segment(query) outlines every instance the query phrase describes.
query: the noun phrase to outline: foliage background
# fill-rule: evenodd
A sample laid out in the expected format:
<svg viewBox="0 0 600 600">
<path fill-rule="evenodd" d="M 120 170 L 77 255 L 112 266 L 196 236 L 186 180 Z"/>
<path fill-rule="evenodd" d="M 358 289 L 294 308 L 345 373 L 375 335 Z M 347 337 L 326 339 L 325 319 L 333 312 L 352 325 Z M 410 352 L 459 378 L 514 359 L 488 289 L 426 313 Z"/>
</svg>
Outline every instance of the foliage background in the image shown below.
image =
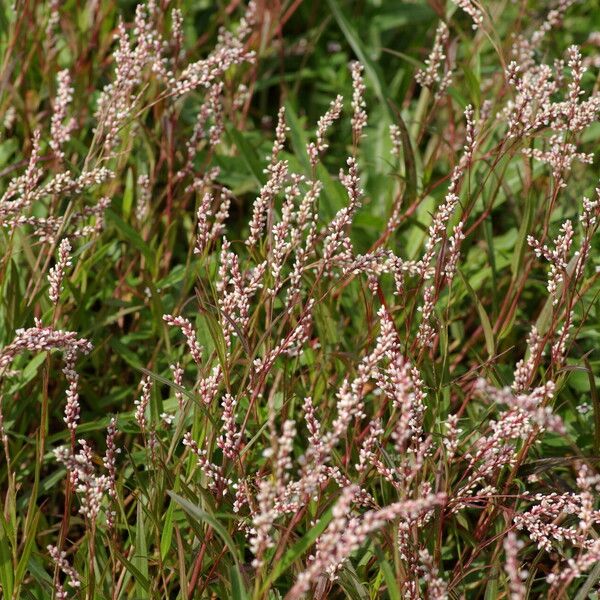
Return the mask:
<svg viewBox="0 0 600 600">
<path fill-rule="evenodd" d="M 484 34 L 473 35 L 469 18 L 449 3 L 389 0 L 346 2 L 342 0 L 265 2 L 261 4 L 261 26 L 250 41 L 257 54 L 256 65 L 230 76 L 231 85 L 243 80 L 253 92 L 251 103 L 227 122 L 225 141 L 214 156 L 204 149 L 196 158 L 196 166 L 219 165 L 218 182 L 232 189 L 235 199 L 227 226 L 230 240 L 243 239 L 270 148 L 279 105 L 286 104 L 291 141 L 286 151 L 291 166 L 303 170 L 306 164 L 304 145 L 335 94 L 352 95 L 348 61 L 356 57 L 365 64 L 369 121 L 358 159 L 367 200 L 354 222 L 352 241 L 362 253 L 377 241 L 399 193 L 410 210 L 389 246 L 407 258 L 419 257 L 433 209 L 445 195 L 447 179 L 462 144 L 461 114 L 469 102 L 478 111 L 487 97 L 500 104 L 507 90 L 501 79 L 514 34 L 544 19 L 546 2 L 486 2 L 490 18 Z M 166 571 L 179 569 L 175 537 L 164 542 L 165 522 L 185 528 L 186 513 L 172 509 L 166 491 L 174 488 L 174 465 L 152 474 L 142 468 L 147 455 L 137 443 L 132 405 L 145 369 L 170 381 L 169 365 L 183 353 L 161 316 L 181 310 L 194 317 L 201 343 L 210 355 L 217 347 L 209 322 L 216 302 L 213 286 L 217 258 L 201 264 L 191 258 L 197 198 L 174 180 L 183 148 L 191 133 L 200 99 L 194 92 L 175 105 L 160 101 L 141 111 L 129 125 L 113 166 L 117 177 L 87 198 L 92 203 L 107 193 L 112 200 L 103 234 L 76 248 L 74 274 L 66 280 L 68 328 L 91 340 L 95 350 L 80 364 L 82 415 L 78 432 L 101 448 L 110 416 L 117 413 L 122 445 L 131 465 L 121 473 L 122 508 L 132 541 L 155 550 L 130 562 L 128 597 L 170 597 L 159 582 Z M 443 335 L 437 360 L 422 363 L 429 395 L 428 427 L 435 433 L 448 413 L 460 405 L 456 384 L 476 363 L 485 377 L 508 385 L 532 322 L 543 317 L 547 300 L 545 272 L 524 245 L 523 221 L 533 227 L 543 214 L 549 172 L 523 158 L 491 166 L 484 156 L 501 140 L 501 130 L 490 128 L 469 178 L 472 191 L 486 185 L 474 208 L 473 221 L 492 205 L 465 243 L 462 275 L 437 309 Z M 75 173 L 82 168 L 93 137 L 95 101 L 112 74 L 113 34 L 120 14 L 128 23 L 134 16 L 135 2 L 67 2 L 60 5 L 60 21 L 52 45 L 46 33 L 49 5 L 39 1 L 0 2 L 0 116 L 15 110 L 14 125 L 0 129 L 0 186 L 26 164 L 33 130 L 48 124 L 57 70 L 68 67 L 76 90 L 71 112 L 77 119 L 77 129 L 69 146 L 68 161 Z M 13 464 L 18 467 L 16 495 L 10 496 L 5 462 L 0 467 L 6 514 L 14 513 L 14 530 L 3 524 L 12 564 L 20 565 L 22 597 L 47 598 L 51 581 L 44 549 L 56 537 L 63 511 L 63 473 L 48 456 L 36 460 L 45 355 L 24 359 L 19 376 L 3 382 L 5 426 L 9 432 Z M 572 488 L 574 457 L 597 458 L 600 441 L 598 394 L 600 319 L 598 278 L 591 274 L 577 312 L 588 316 L 578 335 L 555 408 L 569 426 L 568 437 L 548 435 L 534 449 L 518 476 L 538 475 L 540 489 L 559 490 Z M 364 281 L 354 281 L 319 308 L 314 326 L 323 348 L 306 353 L 307 364 L 319 365 L 311 381 L 290 379 L 277 393 L 277 404 L 293 413 L 293 398 L 310 388 L 325 405 L 327 387 L 351 368 L 373 342 L 373 299 Z M 0 238 L 0 347 L 9 344 L 17 329 L 52 314 L 44 278 L 53 249 L 22 232 Z M 453 20 L 456 73 L 447 98 L 435 106 L 413 79 L 428 53 L 440 15 Z M 214 45 L 218 27 L 238 20 L 240 3 L 187 0 L 169 4 L 183 10 L 188 57 L 199 58 Z M 600 2 L 592 0 L 573 5 L 562 27 L 548 36 L 541 59 L 551 61 L 572 44 L 580 44 L 586 57 L 599 50 L 587 38 L 600 27 Z M 455 597 L 494 598 L 501 596 L 501 557 L 484 551 L 471 570 L 453 575 Z M 352 144 L 347 118 L 336 127 L 322 174 L 327 183 L 320 214 L 330 220 L 345 201 L 336 175 Z M 567 218 L 575 218 L 582 195 L 593 196 L 599 170 L 597 158 L 592 166 L 577 165 L 552 217 L 553 231 Z M 467 512 L 443 546 L 445 566 L 451 572 L 458 557 L 478 543 L 470 537 L 479 514 Z M 64 385 L 59 378 L 49 380 L 48 448 L 69 441 L 62 420 Z M 366 561 L 357 560 L 356 582 L 332 589 L 330 597 L 386 597 Z M 391 158 L 388 129 L 402 117 L 413 143 L 414 160 Z M 494 408 L 473 401 L 465 404 L 463 430 L 474 432 Z M 150 211 L 144 219 L 136 218 L 139 174 L 149 174 L 152 184 Z M 176 404 L 166 382 L 155 390 L 150 408 L 154 419 Z M 233 596 L 229 576 L 218 573 L 206 585 L 220 598 Z M 598 148 L 600 124 L 596 123 L 583 136 L 585 151 Z M 144 517 L 131 511 L 139 491 L 149 499 Z M 533 273 L 517 295 L 515 286 L 526 263 Z M 597 68 L 589 71 L 584 82 L 587 89 L 598 90 Z M 199 492 L 191 487 L 178 492 L 196 504 Z M 172 549 L 164 566 L 156 551 L 166 544 Z M 278 582 L 283 593 L 292 575 L 289 569 Z M 258 445 L 269 445 L 268 433 L 258 431 Z M 519 296 L 513 311 L 503 313 L 504 304 Z M 107 562 L 110 540 L 97 559 Z M 171 443 L 167 434 L 160 440 L 166 451 Z M 598 266 L 596 239 L 591 262 Z M 396 314 L 400 328 L 408 315 Z M 207 503 L 204 510 L 222 510 Z"/>
</svg>

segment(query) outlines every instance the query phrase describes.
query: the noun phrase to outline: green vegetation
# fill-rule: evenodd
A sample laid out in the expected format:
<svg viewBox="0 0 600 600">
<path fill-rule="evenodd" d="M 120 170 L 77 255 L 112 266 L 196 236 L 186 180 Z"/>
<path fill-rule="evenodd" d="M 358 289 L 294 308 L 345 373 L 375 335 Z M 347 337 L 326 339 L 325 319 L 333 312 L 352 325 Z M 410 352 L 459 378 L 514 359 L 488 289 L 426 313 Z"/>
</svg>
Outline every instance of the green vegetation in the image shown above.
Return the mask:
<svg viewBox="0 0 600 600">
<path fill-rule="evenodd" d="M 19 0 L 0 3 L 0 399 L 0 588 L 5 599 L 254 599 L 300 598 L 405 599 L 597 598 L 599 589 L 600 319 L 597 227 L 600 222 L 597 146 L 600 140 L 600 2 L 589 2 L 365 0 L 211 2 L 207 0 L 67 2 Z"/>
</svg>

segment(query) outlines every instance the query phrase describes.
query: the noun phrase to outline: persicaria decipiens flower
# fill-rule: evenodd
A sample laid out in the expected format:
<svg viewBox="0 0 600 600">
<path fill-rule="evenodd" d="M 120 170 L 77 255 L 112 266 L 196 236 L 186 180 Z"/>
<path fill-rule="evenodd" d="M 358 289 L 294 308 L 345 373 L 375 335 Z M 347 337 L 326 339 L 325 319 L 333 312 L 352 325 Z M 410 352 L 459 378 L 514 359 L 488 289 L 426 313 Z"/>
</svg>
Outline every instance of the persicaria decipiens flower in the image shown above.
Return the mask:
<svg viewBox="0 0 600 600">
<path fill-rule="evenodd" d="M 200 448 L 195 440 L 193 440 L 191 433 L 187 432 L 184 436 L 182 443 L 196 456 L 198 465 L 203 473 L 208 478 L 208 487 L 213 491 L 222 495 L 226 494 L 229 486 L 233 483 L 230 479 L 224 477 L 222 468 L 214 464 L 208 460 L 206 450 Z"/>
<path fill-rule="evenodd" d="M 171 315 L 165 314 L 162 319 L 170 326 L 176 326 L 180 328 L 186 339 L 190 353 L 194 361 L 197 365 L 201 365 L 202 355 L 202 348 L 198 342 L 197 339 L 195 330 L 189 320 L 181 316 L 175 317 Z"/>
<path fill-rule="evenodd" d="M 81 447 L 79 452 L 75 454 L 65 447 L 60 447 L 54 450 L 54 454 L 57 461 L 65 465 L 76 491 L 80 496 L 80 507 L 79 512 L 85 517 L 94 523 L 99 513 L 103 497 L 111 489 L 110 477 L 105 475 L 98 475 L 95 470 L 91 446 L 84 440 L 78 440 Z"/>
<path fill-rule="evenodd" d="M 458 427 L 458 415 L 453 414 L 448 416 L 446 424 L 446 431 L 443 442 L 447 453 L 447 460 L 451 461 L 456 454 L 459 443 L 459 437 L 463 430 Z"/>
<path fill-rule="evenodd" d="M 360 516 L 353 517 L 351 512 L 352 504 L 357 491 L 356 486 L 349 486 L 343 490 L 341 498 L 333 508 L 333 517 L 328 527 L 316 542 L 317 551 L 306 569 L 298 577 L 288 596 L 289 600 L 296 600 L 305 594 L 319 575 L 326 573 L 333 579 L 345 560 L 364 543 L 367 538 L 390 521 L 397 518 L 410 518 L 425 513 L 446 500 L 445 494 L 433 494 L 416 500 L 400 501 L 378 510 L 371 510 Z"/>
<path fill-rule="evenodd" d="M 215 397 L 222 379 L 223 373 L 220 365 L 216 365 L 213 369 L 210 375 L 200 380 L 198 387 L 198 394 L 200 398 L 206 405 L 210 405 Z"/>
<path fill-rule="evenodd" d="M 47 550 L 54 563 L 67 577 L 67 584 L 73 588 L 78 589 L 81 587 L 81 578 L 77 572 L 70 564 L 67 559 L 67 553 L 63 549 L 62 551 L 56 546 L 52 545 L 48 545 Z M 59 585 L 64 595 L 63 598 L 67 598 L 66 593 L 60 584 Z"/>
<path fill-rule="evenodd" d="M 176 363 L 175 365 L 170 365 L 170 369 L 173 375 L 173 383 L 179 387 L 183 387 L 183 379 L 184 371 L 180 364 Z M 175 390 L 175 398 L 177 399 L 179 410 L 182 411 L 185 405 L 184 394 L 179 390 Z"/>
<path fill-rule="evenodd" d="M 514 373 L 514 380 L 512 388 L 515 392 L 523 392 L 527 390 L 533 376 L 535 367 L 543 349 L 543 337 L 538 332 L 537 328 L 533 326 L 528 337 L 527 344 L 529 355 L 526 359 L 521 359 L 516 365 Z"/>
<path fill-rule="evenodd" d="M 526 596 L 526 588 L 524 580 L 528 572 L 521 570 L 518 559 L 518 553 L 524 546 L 524 542 L 518 540 L 514 531 L 510 531 L 505 538 L 503 544 L 506 556 L 505 569 L 509 582 L 510 596 L 511 600 L 523 600 Z"/>
<path fill-rule="evenodd" d="M 392 145 L 391 153 L 394 157 L 399 158 L 401 154 L 402 146 L 402 136 L 401 131 L 399 125 L 391 124 L 389 128 L 390 137 Z"/>
<path fill-rule="evenodd" d="M 223 397 L 222 404 L 222 417 L 224 433 L 217 439 L 217 444 L 222 450 L 224 455 L 231 459 L 236 458 L 238 451 L 239 440 L 241 435 L 237 428 L 235 418 L 235 409 L 237 405 L 237 400 L 227 392 Z"/>
<path fill-rule="evenodd" d="M 463 148 L 464 152 L 461 158 L 461 167 L 465 168 L 470 165 L 475 151 L 476 139 L 474 115 L 474 110 L 472 105 L 467 105 L 464 110 L 465 122 L 465 142 Z"/>
<path fill-rule="evenodd" d="M 17 329 L 15 338 L 9 345 L 0 350 L 0 370 L 9 366 L 16 356 L 26 350 L 37 352 L 49 351 L 54 349 L 67 350 L 71 351 L 76 354 L 87 354 L 92 350 L 92 345 L 88 340 L 81 338 L 77 338 L 78 334 L 74 332 L 57 330 L 51 327 L 44 327 L 40 321 L 36 319 L 35 326 L 27 329 Z"/>
<path fill-rule="evenodd" d="M 58 257 L 56 265 L 49 270 L 48 278 L 50 285 L 49 297 L 53 304 L 57 304 L 59 299 L 63 280 L 66 270 L 72 266 L 70 251 L 71 253 L 71 246 L 69 240 L 66 238 L 61 241 L 59 246 Z"/>
<path fill-rule="evenodd" d="M 213 200 L 211 193 L 206 193 L 203 198 L 197 212 L 197 217 L 198 221 L 197 226 L 196 243 L 194 249 L 194 254 L 202 254 L 209 241 L 210 237 L 209 221 L 208 220 L 211 215 L 211 210 L 210 210 Z"/>
<path fill-rule="evenodd" d="M 421 321 L 417 335 L 417 342 L 423 347 L 433 346 L 435 331 L 431 323 L 432 318 L 435 306 L 435 290 L 434 286 L 429 286 L 424 290 L 423 304 L 416 309 L 421 313 Z"/>
<path fill-rule="evenodd" d="M 271 212 L 274 199 L 283 188 L 288 176 L 288 162 L 284 160 L 279 160 L 269 168 L 269 179 L 262 187 L 259 194 L 254 203 L 252 218 L 249 225 L 250 233 L 245 243 L 249 246 L 253 246 L 257 244 L 267 222 L 269 213 Z"/>
<path fill-rule="evenodd" d="M 149 213 L 151 200 L 151 184 L 149 176 L 146 174 L 140 174 L 137 179 L 138 195 L 136 201 L 136 206 L 135 210 L 136 218 L 139 223 L 143 223 Z"/>
<path fill-rule="evenodd" d="M 444 273 L 449 283 L 451 283 L 456 272 L 458 261 L 460 257 L 460 247 L 465 238 L 465 235 L 463 230 L 464 226 L 464 221 L 460 221 L 454 228 L 453 232 L 449 240 L 448 254 L 444 268 Z"/>
<path fill-rule="evenodd" d="M 367 123 L 366 103 L 364 96 L 366 89 L 362 75 L 364 68 L 358 61 L 353 61 L 350 65 L 353 87 L 352 105 L 353 113 L 351 121 L 354 142 L 357 144 Z"/>
<path fill-rule="evenodd" d="M 62 147 L 70 138 L 71 133 L 75 125 L 74 118 L 65 123 L 67 109 L 72 100 L 74 90 L 71 86 L 71 79 L 68 70 L 64 69 L 57 74 L 57 82 L 58 88 L 53 109 L 54 109 L 51 121 L 51 133 L 50 146 L 59 159 L 64 159 L 64 154 Z"/>
<path fill-rule="evenodd" d="M 549 293 L 553 298 L 553 305 L 559 304 L 559 296 L 558 294 L 560 285 L 564 283 L 568 265 L 570 252 L 574 236 L 574 232 L 571 220 L 566 220 L 561 227 L 561 232 L 554 241 L 555 248 L 551 250 L 547 245 L 542 246 L 532 235 L 527 237 L 528 244 L 533 248 L 535 253 L 538 258 L 544 256 L 550 264 L 550 272 L 547 287 Z"/>
<path fill-rule="evenodd" d="M 116 445 L 115 440 L 117 432 L 116 420 L 113 416 L 107 429 L 106 442 L 106 452 L 103 460 L 103 464 L 108 473 L 107 482 L 107 493 L 114 506 L 109 506 L 107 513 L 107 525 L 110 530 L 114 527 L 117 512 L 113 509 L 117 498 L 116 483 L 117 479 L 116 462 L 117 455 L 122 451 Z"/>
<path fill-rule="evenodd" d="M 141 383 L 142 389 L 140 397 L 134 401 L 136 407 L 135 416 L 136 421 L 141 429 L 145 431 L 147 423 L 146 414 L 146 410 L 150 402 L 150 397 L 153 384 L 149 376 L 143 378 Z"/>
<path fill-rule="evenodd" d="M 471 17 L 473 21 L 472 28 L 475 30 L 481 27 L 483 23 L 483 14 L 480 8 L 476 4 L 473 0 L 453 0 L 454 4 L 455 4 Z"/>
<path fill-rule="evenodd" d="M 416 81 L 422 86 L 432 88 L 440 79 L 439 69 L 443 64 L 446 57 L 445 52 L 445 45 L 448 43 L 449 33 L 448 27 L 444 21 L 440 21 L 436 31 L 434 43 L 431 51 L 428 57 L 425 61 L 426 68 L 418 70 L 415 76 Z"/>
<path fill-rule="evenodd" d="M 326 132 L 339 117 L 343 107 L 343 97 L 339 94 L 330 104 L 328 111 L 320 117 L 317 124 L 316 139 L 314 143 L 310 142 L 307 147 L 307 151 L 312 168 L 316 168 L 319 156 L 327 150 L 328 144 L 325 138 Z"/>
<path fill-rule="evenodd" d="M 68 428 L 73 434 L 77 427 L 80 412 L 78 386 L 79 384 L 79 375 L 75 369 L 76 353 L 68 349 L 65 353 L 65 364 L 63 371 L 67 380 L 69 385 L 66 394 L 67 398 L 64 421 Z"/>
<path fill-rule="evenodd" d="M 447 585 L 440 575 L 439 569 L 426 547 L 419 550 L 419 567 L 418 572 L 422 575 L 426 590 L 428 600 L 448 600 L 448 592 Z"/>
<path fill-rule="evenodd" d="M 289 128 L 286 123 L 285 118 L 285 107 L 281 106 L 279 110 L 278 115 L 278 119 L 275 134 L 275 139 L 270 158 L 270 163 L 266 170 L 271 174 L 279 159 L 279 155 L 283 150 L 285 145 L 286 137 Z"/>
<path fill-rule="evenodd" d="M 578 491 L 559 493 L 553 492 L 528 496 L 535 503 L 527 510 L 514 514 L 514 524 L 518 529 L 527 531 L 531 540 L 536 543 L 538 548 L 548 553 L 552 552 L 565 557 L 566 561 L 562 564 L 557 562 L 556 567 L 545 579 L 551 584 L 551 595 L 586 571 L 600 559 L 600 543 L 590 534 L 594 525 L 600 523 L 600 513 L 594 506 L 600 490 L 600 477 L 585 464 L 581 464 L 577 479 Z M 572 553 L 566 550 L 569 546 L 573 548 Z"/>
</svg>

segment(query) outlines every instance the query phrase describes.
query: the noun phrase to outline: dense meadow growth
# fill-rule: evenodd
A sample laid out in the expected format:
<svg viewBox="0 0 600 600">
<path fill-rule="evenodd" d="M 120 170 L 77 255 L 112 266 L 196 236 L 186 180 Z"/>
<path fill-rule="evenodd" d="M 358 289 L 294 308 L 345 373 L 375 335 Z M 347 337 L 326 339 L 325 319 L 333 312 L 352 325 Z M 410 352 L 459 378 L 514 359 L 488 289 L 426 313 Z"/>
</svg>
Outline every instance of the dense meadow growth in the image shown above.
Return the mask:
<svg viewBox="0 0 600 600">
<path fill-rule="evenodd" d="M 600 187 L 597 150 L 600 139 L 600 6 L 597 1 L 341 0 L 213 1 L 17 0 L 0 3 L 0 586 L 5 599 L 424 599 L 597 598 L 600 587 L 600 325 L 598 239 Z"/>
</svg>

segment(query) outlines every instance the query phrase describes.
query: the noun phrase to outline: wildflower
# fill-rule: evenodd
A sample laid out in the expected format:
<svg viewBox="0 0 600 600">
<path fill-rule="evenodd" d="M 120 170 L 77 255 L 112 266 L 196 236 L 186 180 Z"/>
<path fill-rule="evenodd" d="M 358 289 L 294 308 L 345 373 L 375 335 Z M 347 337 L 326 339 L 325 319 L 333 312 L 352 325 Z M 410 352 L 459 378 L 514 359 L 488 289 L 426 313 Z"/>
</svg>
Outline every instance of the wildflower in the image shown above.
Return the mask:
<svg viewBox="0 0 600 600">
<path fill-rule="evenodd" d="M 558 294 L 560 285 L 564 283 L 571 246 L 573 241 L 574 233 L 571 221 L 567 220 L 561 227 L 561 234 L 555 239 L 554 244 L 555 248 L 551 251 L 546 245 L 542 246 L 533 236 L 528 236 L 527 240 L 530 246 L 532 246 L 537 257 L 544 256 L 550 264 L 550 272 L 547 287 L 549 293 L 553 298 L 553 304 L 556 305 L 559 300 Z"/>
<path fill-rule="evenodd" d="M 74 91 L 71 85 L 71 78 L 67 69 L 60 71 L 57 75 L 58 90 L 54 105 L 54 111 L 51 120 L 51 133 L 50 146 L 60 160 L 64 158 L 63 146 L 70 138 L 71 132 L 75 125 L 74 118 L 65 123 L 66 114 L 68 107 L 72 100 Z"/>
<path fill-rule="evenodd" d="M 56 460 L 64 464 L 67 468 L 76 491 L 80 496 L 80 507 L 79 512 L 94 525 L 100 510 L 101 503 L 105 493 L 110 489 L 110 477 L 103 475 L 98 475 L 95 470 L 91 448 L 85 440 L 78 440 L 81 447 L 79 453 L 73 454 L 65 448 L 57 448 L 54 452 Z"/>
<path fill-rule="evenodd" d="M 222 187 L 220 197 L 220 201 L 217 212 L 215 213 L 213 223 L 210 234 L 211 241 L 213 241 L 224 235 L 225 229 L 224 222 L 228 219 L 232 195 L 230 191 Z"/>
<path fill-rule="evenodd" d="M 506 556 L 505 569 L 509 582 L 510 596 L 511 600 L 523 600 L 526 596 L 526 587 L 523 581 L 525 574 L 520 568 L 517 555 L 519 551 L 524 545 L 523 541 L 518 540 L 514 532 L 510 531 L 504 539 L 504 548 Z"/>
<path fill-rule="evenodd" d="M 527 343 L 529 355 L 527 360 L 521 359 L 517 364 L 514 373 L 514 380 L 512 388 L 515 392 L 523 392 L 527 390 L 534 373 L 534 370 L 542 350 L 543 337 L 538 332 L 537 328 L 533 326 L 528 337 Z"/>
<path fill-rule="evenodd" d="M 78 386 L 79 382 L 79 376 L 75 369 L 76 353 L 68 349 L 65 353 L 65 365 L 63 370 L 69 385 L 66 394 L 67 398 L 64 421 L 68 428 L 72 433 L 76 430 L 79 419 L 80 412 Z"/>
<path fill-rule="evenodd" d="M 472 28 L 475 30 L 479 29 L 483 23 L 483 14 L 480 8 L 476 4 L 473 0 L 453 0 L 454 3 L 466 13 L 470 16 L 473 21 Z"/>
<path fill-rule="evenodd" d="M 375 420 L 370 423 L 369 428 L 369 432 L 362 445 L 359 452 L 359 463 L 355 465 L 355 467 L 358 473 L 362 473 L 366 471 L 369 466 L 373 463 L 375 456 L 374 448 L 379 443 L 379 438 L 384 432 L 379 421 Z"/>
<path fill-rule="evenodd" d="M 429 286 L 425 289 L 423 303 L 417 310 L 422 313 L 421 321 L 417 335 L 417 340 L 420 345 L 424 347 L 433 345 L 435 332 L 430 322 L 433 315 L 434 307 L 434 298 L 435 290 L 434 286 Z"/>
<path fill-rule="evenodd" d="M 211 375 L 201 380 L 198 386 L 198 393 L 201 400 L 207 405 L 211 404 L 217 393 L 223 374 L 220 366 L 218 365 L 213 368 Z"/>
<path fill-rule="evenodd" d="M 223 410 L 221 418 L 223 422 L 223 426 L 224 432 L 217 441 L 218 447 L 222 449 L 224 455 L 231 459 L 236 458 L 237 454 L 239 440 L 241 435 L 237 428 L 235 420 L 235 409 L 237 405 L 237 400 L 228 393 L 223 396 L 222 404 Z"/>
<path fill-rule="evenodd" d="M 197 215 L 198 222 L 197 227 L 196 243 L 194 249 L 194 254 L 202 254 L 208 243 L 209 239 L 209 230 L 208 219 L 211 214 L 210 208 L 213 200 L 211 194 L 207 193 L 203 196 L 201 204 L 198 208 Z"/>
<path fill-rule="evenodd" d="M 288 176 L 288 162 L 283 160 L 276 163 L 271 167 L 269 179 L 261 189 L 259 195 L 254 202 L 253 209 L 252 219 L 250 223 L 250 233 L 246 241 L 246 245 L 251 246 L 256 244 L 266 224 L 268 215 L 272 208 L 272 204 L 275 197 L 283 188 Z"/>
<path fill-rule="evenodd" d="M 446 432 L 443 443 L 446 449 L 447 457 L 448 461 L 451 461 L 456 454 L 458 448 L 460 432 L 462 434 L 462 429 L 458 428 L 458 415 L 449 415 L 446 424 Z"/>
<path fill-rule="evenodd" d="M 140 397 L 134 401 L 136 407 L 135 416 L 136 421 L 142 431 L 145 431 L 147 426 L 146 411 L 150 401 L 150 397 L 153 384 L 149 376 L 145 376 L 141 381 L 142 391 Z"/>
<path fill-rule="evenodd" d="M 170 427 L 174 421 L 175 417 L 173 414 L 165 412 L 160 413 L 160 418 L 164 424 L 168 427 Z"/>
<path fill-rule="evenodd" d="M 169 325 L 181 328 L 185 338 L 192 357 L 197 366 L 201 364 L 203 350 L 197 341 L 196 333 L 190 321 L 182 316 L 175 317 L 168 314 L 163 315 L 163 320 Z"/>
<path fill-rule="evenodd" d="M 392 142 L 392 150 L 391 152 L 394 157 L 399 158 L 401 153 L 402 145 L 401 129 L 395 124 L 391 124 L 389 129 L 391 142 Z"/>
<path fill-rule="evenodd" d="M 352 552 L 359 548 L 370 535 L 382 527 L 386 522 L 396 518 L 414 516 L 444 502 L 445 498 L 443 494 L 433 495 L 414 501 L 397 502 L 381 509 L 368 511 L 360 518 L 351 516 L 351 502 L 357 490 L 352 486 L 343 490 L 342 496 L 333 509 L 333 517 L 325 532 L 317 540 L 317 551 L 309 565 L 298 577 L 289 594 L 290 599 L 299 598 L 309 590 L 311 584 L 319 574 L 326 573 L 333 577 Z"/>
<path fill-rule="evenodd" d="M 446 58 L 445 51 L 445 46 L 448 42 L 449 34 L 448 26 L 444 21 L 440 21 L 437 27 L 433 46 L 431 52 L 425 62 L 426 69 L 419 69 L 415 75 L 416 81 L 423 87 L 433 88 L 436 83 L 440 81 L 439 69 Z"/>
<path fill-rule="evenodd" d="M 81 587 L 81 578 L 75 569 L 68 563 L 66 551 L 62 551 L 57 547 L 53 545 L 48 545 L 47 550 L 51 558 L 58 567 L 67 577 L 67 582 L 70 587 L 77 589 Z M 57 594 L 59 598 L 61 597 L 66 599 L 68 597 L 62 585 L 58 584 Z"/>
<path fill-rule="evenodd" d="M 143 223 L 148 215 L 150 210 L 151 190 L 151 185 L 149 177 L 147 174 L 140 174 L 137 179 L 137 184 L 139 191 L 139 193 L 136 204 L 136 218 L 139 223 Z"/>
<path fill-rule="evenodd" d="M 66 238 L 61 241 L 59 248 L 57 264 L 49 270 L 48 278 L 50 285 L 49 297 L 52 303 L 56 305 L 59 299 L 63 279 L 66 269 L 72 267 L 70 251 L 71 253 L 71 246 L 69 240 Z"/>
<path fill-rule="evenodd" d="M 176 363 L 175 365 L 170 365 L 170 369 L 173 374 L 173 381 L 177 386 L 182 387 L 183 383 L 183 379 L 184 371 L 180 364 Z M 176 389 L 175 394 L 175 398 L 177 399 L 179 410 L 182 411 L 184 407 L 184 396 L 182 392 Z"/>
<path fill-rule="evenodd" d="M 109 529 L 113 529 L 115 524 L 116 514 L 114 507 L 117 498 L 116 485 L 117 474 L 116 467 L 116 457 L 121 452 L 121 448 L 116 447 L 115 439 L 117 434 L 116 419 L 113 417 L 108 425 L 106 439 L 106 451 L 103 460 L 103 464 L 108 473 L 107 480 L 107 493 L 112 503 L 107 512 L 107 525 Z"/>
<path fill-rule="evenodd" d="M 78 338 L 76 332 L 65 331 L 57 330 L 51 327 L 44 327 L 39 320 L 36 320 L 35 326 L 27 329 L 17 329 L 15 338 L 9 345 L 0 350 L 0 369 L 6 368 L 14 359 L 19 354 L 25 350 L 37 352 L 49 351 L 54 349 L 58 349 L 71 352 L 75 355 L 82 354 L 88 354 L 92 348 L 91 342 L 83 338 Z"/>
<path fill-rule="evenodd" d="M 444 266 L 444 273 L 449 283 L 452 281 L 455 274 L 459 258 L 460 258 L 460 247 L 465 238 L 465 235 L 463 231 L 464 226 L 464 222 L 460 221 L 454 228 L 452 234 L 449 239 L 448 257 Z"/>
<path fill-rule="evenodd" d="M 419 558 L 421 565 L 419 570 L 422 572 L 423 578 L 427 591 L 427 597 L 431 600 L 448 600 L 447 583 L 440 577 L 438 568 L 435 564 L 433 558 L 427 550 L 424 548 L 419 551 Z"/>
<path fill-rule="evenodd" d="M 316 141 L 308 143 L 307 150 L 311 166 L 315 169 L 317 164 L 319 155 L 324 153 L 328 149 L 328 144 L 325 138 L 326 132 L 340 116 L 343 106 L 343 97 L 338 95 L 330 104 L 328 111 L 320 117 L 317 124 Z"/>
<path fill-rule="evenodd" d="M 365 110 L 366 104 L 364 97 L 366 89 L 362 76 L 364 68 L 359 62 L 353 61 L 350 65 L 353 87 L 352 105 L 353 115 L 351 120 L 354 142 L 357 144 L 367 123 L 367 114 Z"/>
<path fill-rule="evenodd" d="M 204 474 L 207 478 L 209 487 L 212 491 L 222 494 L 227 493 L 228 486 L 233 482 L 229 479 L 224 477 L 221 468 L 215 465 L 208 460 L 204 449 L 200 449 L 198 445 L 193 439 L 189 432 L 184 435 L 183 444 L 196 456 L 198 464 Z"/>
</svg>

